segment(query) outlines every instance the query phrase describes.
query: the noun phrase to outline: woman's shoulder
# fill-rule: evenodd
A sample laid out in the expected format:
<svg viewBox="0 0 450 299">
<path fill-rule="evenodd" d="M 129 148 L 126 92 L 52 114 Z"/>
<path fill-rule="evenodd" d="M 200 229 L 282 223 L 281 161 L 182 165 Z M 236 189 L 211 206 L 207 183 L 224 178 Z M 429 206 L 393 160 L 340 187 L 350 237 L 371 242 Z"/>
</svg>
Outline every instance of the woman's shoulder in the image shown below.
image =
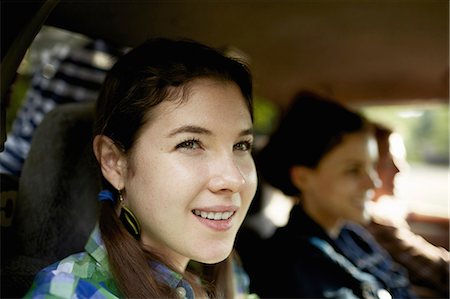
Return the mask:
<svg viewBox="0 0 450 299">
<path fill-rule="evenodd" d="M 72 255 L 45 268 L 38 272 L 30 289 L 27 293 L 24 298 L 113 298 L 117 298 L 116 294 L 116 288 L 111 278 L 110 274 L 105 271 L 98 262 L 85 252 Z"/>
<path fill-rule="evenodd" d="M 352 241 L 362 249 L 369 254 L 376 252 L 381 254 L 385 254 L 385 250 L 380 246 L 370 231 L 365 227 L 359 224 L 351 222 L 347 222 L 342 229 L 340 234 L 338 238 L 338 242 L 344 244 L 348 243 L 344 240 L 352 239 Z"/>
</svg>

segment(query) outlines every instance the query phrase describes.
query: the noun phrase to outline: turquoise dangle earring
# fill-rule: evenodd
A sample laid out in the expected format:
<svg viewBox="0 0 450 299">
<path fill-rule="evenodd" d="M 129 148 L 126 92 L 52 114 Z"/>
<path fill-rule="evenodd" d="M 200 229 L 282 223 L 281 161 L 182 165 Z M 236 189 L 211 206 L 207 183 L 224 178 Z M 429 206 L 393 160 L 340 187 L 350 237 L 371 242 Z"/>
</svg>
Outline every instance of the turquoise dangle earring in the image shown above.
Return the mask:
<svg viewBox="0 0 450 299">
<path fill-rule="evenodd" d="M 140 234 L 141 228 L 139 223 L 137 219 L 131 210 L 124 205 L 123 200 L 122 194 L 122 190 L 119 191 L 119 196 L 121 208 L 119 217 L 121 221 L 129 233 L 138 240 L 140 239 Z"/>
</svg>

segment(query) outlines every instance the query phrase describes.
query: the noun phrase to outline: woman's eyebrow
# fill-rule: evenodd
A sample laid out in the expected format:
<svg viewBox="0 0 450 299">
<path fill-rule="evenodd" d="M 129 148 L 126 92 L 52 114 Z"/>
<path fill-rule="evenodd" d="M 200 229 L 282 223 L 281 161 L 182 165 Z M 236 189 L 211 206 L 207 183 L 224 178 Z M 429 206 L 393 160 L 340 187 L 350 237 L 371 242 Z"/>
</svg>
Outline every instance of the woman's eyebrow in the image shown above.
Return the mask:
<svg viewBox="0 0 450 299">
<path fill-rule="evenodd" d="M 211 131 L 202 127 L 197 126 L 193 125 L 185 125 L 174 129 L 169 132 L 168 137 L 172 137 L 178 134 L 185 133 L 189 133 L 202 134 L 211 135 L 212 133 Z"/>
<path fill-rule="evenodd" d="M 185 133 L 203 134 L 208 135 L 213 135 L 212 131 L 202 127 L 193 125 L 185 125 L 174 129 L 169 132 L 168 137 L 172 137 L 178 134 Z M 253 135 L 253 128 L 243 129 L 239 134 L 239 136 Z"/>
<path fill-rule="evenodd" d="M 253 135 L 253 128 L 249 128 L 245 130 L 242 130 L 239 135 L 240 136 Z"/>
</svg>

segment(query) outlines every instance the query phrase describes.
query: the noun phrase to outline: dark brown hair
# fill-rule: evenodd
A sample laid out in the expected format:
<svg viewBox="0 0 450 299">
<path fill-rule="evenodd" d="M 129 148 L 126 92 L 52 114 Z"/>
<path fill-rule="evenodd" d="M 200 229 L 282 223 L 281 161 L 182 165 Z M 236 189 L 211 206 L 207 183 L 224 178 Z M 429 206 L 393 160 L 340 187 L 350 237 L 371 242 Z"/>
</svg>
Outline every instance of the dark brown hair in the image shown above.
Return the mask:
<svg viewBox="0 0 450 299">
<path fill-rule="evenodd" d="M 141 128 L 146 122 L 151 121 L 153 109 L 163 101 L 180 99 L 185 100 L 189 91 L 189 83 L 198 78 L 208 78 L 228 82 L 234 82 L 243 94 L 252 119 L 252 77 L 246 66 L 236 60 L 227 57 L 217 50 L 191 40 L 174 40 L 159 38 L 149 40 L 138 46 L 120 58 L 107 75 L 98 99 L 94 135 L 105 135 L 112 139 L 116 145 L 126 153 L 131 150 Z M 163 255 L 145 246 L 128 233 L 115 212 L 116 207 L 109 203 L 102 203 L 99 225 L 106 248 L 113 275 L 123 296 L 130 298 L 175 298 L 174 290 L 156 280 L 158 276 L 149 265 L 149 261 L 157 261 L 171 267 L 170 262 L 166 260 Z M 207 296 L 230 298 L 234 296 L 231 292 L 232 278 L 231 255 L 226 260 L 215 265 L 204 267 L 209 274 L 200 278 L 207 282 L 201 285 L 188 272 L 183 275 L 191 283 L 197 296 Z M 103 185 L 117 196 L 117 191 L 103 178 Z M 205 285 L 210 285 L 209 290 Z"/>
<path fill-rule="evenodd" d="M 361 115 L 348 109 L 339 103 L 333 100 L 309 91 L 301 91 L 294 98 L 289 108 L 282 117 L 277 128 L 266 145 L 259 153 L 257 157 L 257 167 L 263 179 L 289 196 L 299 196 L 301 191 L 292 184 L 290 176 L 290 168 L 295 165 L 301 165 L 313 168 L 317 167 L 322 158 L 330 151 L 341 143 L 343 136 L 351 133 L 372 130 L 367 120 Z"/>
<path fill-rule="evenodd" d="M 379 123 L 373 122 L 374 133 L 378 146 L 378 152 L 380 157 L 385 155 L 385 154 L 389 152 L 389 137 L 393 134 L 393 130 Z"/>
</svg>

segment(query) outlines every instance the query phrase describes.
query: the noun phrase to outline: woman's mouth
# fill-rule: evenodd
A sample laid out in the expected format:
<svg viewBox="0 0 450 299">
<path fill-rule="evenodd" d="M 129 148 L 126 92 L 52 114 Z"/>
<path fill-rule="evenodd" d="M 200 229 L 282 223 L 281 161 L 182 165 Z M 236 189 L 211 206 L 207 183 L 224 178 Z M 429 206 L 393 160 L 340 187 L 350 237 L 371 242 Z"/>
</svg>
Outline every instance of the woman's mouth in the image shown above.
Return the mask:
<svg viewBox="0 0 450 299">
<path fill-rule="evenodd" d="M 226 231 L 232 227 L 232 219 L 235 214 L 236 210 L 220 211 L 208 211 L 197 209 L 192 210 L 192 212 L 201 223 L 214 230 L 219 231 Z"/>
<path fill-rule="evenodd" d="M 192 212 L 196 215 L 206 219 L 213 220 L 226 220 L 230 218 L 234 213 L 234 211 L 218 212 L 211 212 L 203 211 L 196 209 Z"/>
</svg>

